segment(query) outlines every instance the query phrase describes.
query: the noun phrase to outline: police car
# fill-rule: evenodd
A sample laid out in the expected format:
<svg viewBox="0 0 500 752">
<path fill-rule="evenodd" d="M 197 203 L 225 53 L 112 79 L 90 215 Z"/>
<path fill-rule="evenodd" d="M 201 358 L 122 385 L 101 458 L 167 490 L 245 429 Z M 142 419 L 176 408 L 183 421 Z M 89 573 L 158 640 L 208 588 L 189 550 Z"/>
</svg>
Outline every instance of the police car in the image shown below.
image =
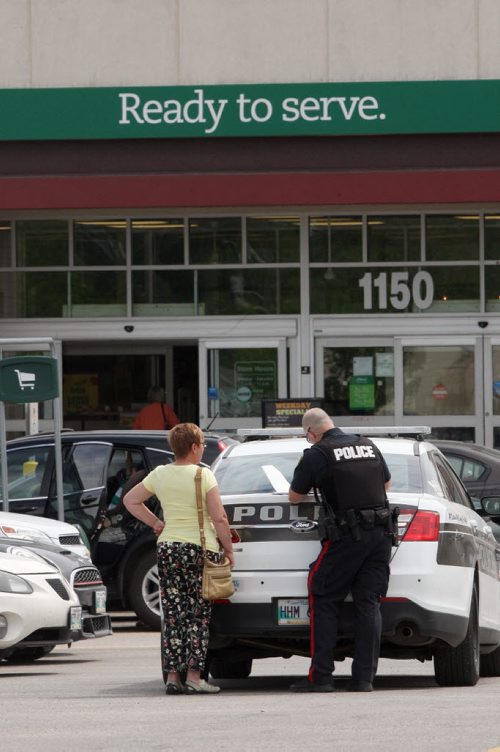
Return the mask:
<svg viewBox="0 0 500 752">
<path fill-rule="evenodd" d="M 476 512 L 466 490 L 440 451 L 433 444 L 418 438 L 401 438 L 401 429 L 387 427 L 382 430 L 370 429 L 369 435 L 381 451 L 393 476 L 389 497 L 390 507 L 399 507 L 398 546 L 393 548 L 389 590 L 382 603 L 383 629 L 381 655 L 386 658 L 432 660 L 438 685 L 475 685 L 480 676 L 500 676 L 500 553 L 488 522 Z M 319 509 L 312 494 L 303 504 L 290 505 L 287 494 L 294 468 L 308 445 L 303 437 L 277 438 L 291 429 L 264 431 L 274 439 L 245 441 L 227 448 L 212 465 L 233 532 L 236 565 L 233 573 L 237 593 L 227 602 L 214 604 L 210 648 L 210 672 L 216 679 L 249 676 L 253 659 L 274 656 L 309 655 L 307 584 L 308 569 L 320 550 L 317 526 Z M 336 661 L 353 655 L 353 609 L 349 599 L 345 602 L 339 626 Z M 413 434 L 425 434 L 423 426 L 404 430 Z M 362 433 L 361 429 L 349 428 L 348 433 Z M 397 439 L 375 434 L 398 434 Z"/>
</svg>

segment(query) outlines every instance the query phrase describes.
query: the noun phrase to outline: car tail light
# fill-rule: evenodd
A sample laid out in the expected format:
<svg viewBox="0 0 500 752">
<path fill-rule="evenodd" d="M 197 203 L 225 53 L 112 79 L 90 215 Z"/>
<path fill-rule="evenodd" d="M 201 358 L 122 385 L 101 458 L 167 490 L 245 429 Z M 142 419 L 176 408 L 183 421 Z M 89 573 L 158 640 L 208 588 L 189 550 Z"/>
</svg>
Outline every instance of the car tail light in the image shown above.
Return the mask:
<svg viewBox="0 0 500 752">
<path fill-rule="evenodd" d="M 409 515 L 407 514 L 403 516 L 403 524 L 405 524 L 405 530 L 402 535 L 400 529 L 398 532 L 398 538 L 401 534 L 400 540 L 409 541 L 437 541 L 439 536 L 440 517 L 438 512 L 425 510 L 413 510 L 411 517 L 406 523 L 405 520 Z M 407 513 L 411 510 L 402 510 L 403 513 Z M 402 516 L 401 513 L 398 522 L 398 527 Z"/>
<path fill-rule="evenodd" d="M 231 528 L 230 533 L 231 531 L 231 538 L 233 545 L 234 543 L 238 543 L 242 540 L 241 539 L 237 531 L 236 530 Z"/>
<path fill-rule="evenodd" d="M 221 453 L 228 445 L 223 439 L 219 439 L 217 443 L 219 450 Z"/>
</svg>

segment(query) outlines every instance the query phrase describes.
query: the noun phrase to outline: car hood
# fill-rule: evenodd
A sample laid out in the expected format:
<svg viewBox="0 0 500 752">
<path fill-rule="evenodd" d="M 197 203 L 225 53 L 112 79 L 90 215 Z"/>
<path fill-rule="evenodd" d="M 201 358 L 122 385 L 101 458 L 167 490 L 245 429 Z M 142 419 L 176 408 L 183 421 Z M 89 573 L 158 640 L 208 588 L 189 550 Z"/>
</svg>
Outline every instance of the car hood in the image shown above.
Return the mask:
<svg viewBox="0 0 500 752">
<path fill-rule="evenodd" d="M 78 527 L 62 521 L 26 514 L 19 514 L 8 512 L 0 512 L 0 525 L 8 525 L 34 529 L 43 531 L 53 539 L 58 540 L 59 536 L 64 535 L 79 535 Z"/>
<path fill-rule="evenodd" d="M 59 572 L 58 568 L 46 561 L 40 562 L 20 557 L 0 551 L 0 570 L 8 572 L 12 574 L 20 575 L 35 574 L 53 574 Z"/>
<path fill-rule="evenodd" d="M 68 580 L 69 580 L 73 571 L 80 568 L 85 568 L 89 567 L 89 561 L 86 559 L 64 548 L 23 539 L 17 539 L 9 537 L 4 538 L 0 537 L 0 552 L 9 553 L 11 548 L 17 548 L 26 549 L 35 553 L 57 566 Z"/>
</svg>

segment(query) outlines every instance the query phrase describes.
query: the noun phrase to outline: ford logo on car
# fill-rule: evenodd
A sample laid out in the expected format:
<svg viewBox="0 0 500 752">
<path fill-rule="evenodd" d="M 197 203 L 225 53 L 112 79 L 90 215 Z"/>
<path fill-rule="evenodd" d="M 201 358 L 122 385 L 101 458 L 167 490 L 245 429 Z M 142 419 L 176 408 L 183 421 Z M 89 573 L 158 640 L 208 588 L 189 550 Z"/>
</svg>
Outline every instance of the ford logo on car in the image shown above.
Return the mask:
<svg viewBox="0 0 500 752">
<path fill-rule="evenodd" d="M 296 532 L 309 532 L 313 530 L 313 529 L 317 527 L 317 522 L 312 520 L 306 520 L 298 519 L 290 524 L 290 528 Z"/>
</svg>

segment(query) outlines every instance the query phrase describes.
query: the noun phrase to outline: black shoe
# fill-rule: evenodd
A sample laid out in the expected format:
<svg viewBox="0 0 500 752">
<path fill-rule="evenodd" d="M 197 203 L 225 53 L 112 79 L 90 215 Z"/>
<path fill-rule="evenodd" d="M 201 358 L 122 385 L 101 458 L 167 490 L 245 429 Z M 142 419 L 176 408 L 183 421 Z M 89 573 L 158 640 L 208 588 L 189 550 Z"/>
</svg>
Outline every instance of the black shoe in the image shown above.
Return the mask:
<svg viewBox="0 0 500 752">
<path fill-rule="evenodd" d="M 168 695 L 175 695 L 184 693 L 184 689 L 182 683 L 178 680 L 174 682 L 167 682 L 166 684 L 165 693 Z"/>
<path fill-rule="evenodd" d="M 373 691 L 373 686 L 371 682 L 367 681 L 355 680 L 351 680 L 347 686 L 347 690 L 353 692 L 369 692 Z"/>
<path fill-rule="evenodd" d="M 335 691 L 334 687 L 333 682 L 331 682 L 320 684 L 314 683 L 309 681 L 308 676 L 290 685 L 289 689 L 293 692 L 333 692 Z"/>
</svg>

